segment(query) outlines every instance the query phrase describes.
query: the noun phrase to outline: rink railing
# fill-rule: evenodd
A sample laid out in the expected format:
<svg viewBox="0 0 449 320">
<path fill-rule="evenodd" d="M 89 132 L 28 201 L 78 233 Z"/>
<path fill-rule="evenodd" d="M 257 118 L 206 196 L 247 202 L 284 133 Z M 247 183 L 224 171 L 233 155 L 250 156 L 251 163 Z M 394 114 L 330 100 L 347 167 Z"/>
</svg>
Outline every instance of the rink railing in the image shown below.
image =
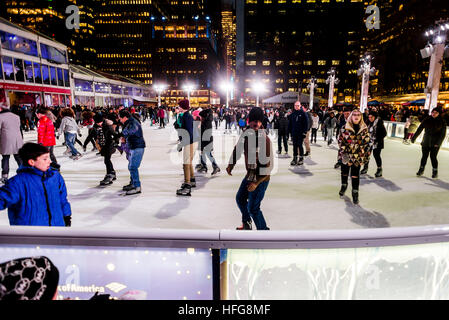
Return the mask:
<svg viewBox="0 0 449 320">
<path fill-rule="evenodd" d="M 147 299 L 164 299 L 168 300 L 215 299 L 249 300 L 272 299 L 449 299 L 449 225 L 435 226 L 371 229 L 298 231 L 179 230 L 167 229 L 133 230 L 102 229 L 92 230 L 71 228 L 23 227 L 0 227 L 0 263 L 14 258 L 42 255 L 49 257 L 60 270 L 59 298 L 88 299 L 97 291 L 117 297 L 129 290 L 144 290 L 147 294 Z"/>
</svg>

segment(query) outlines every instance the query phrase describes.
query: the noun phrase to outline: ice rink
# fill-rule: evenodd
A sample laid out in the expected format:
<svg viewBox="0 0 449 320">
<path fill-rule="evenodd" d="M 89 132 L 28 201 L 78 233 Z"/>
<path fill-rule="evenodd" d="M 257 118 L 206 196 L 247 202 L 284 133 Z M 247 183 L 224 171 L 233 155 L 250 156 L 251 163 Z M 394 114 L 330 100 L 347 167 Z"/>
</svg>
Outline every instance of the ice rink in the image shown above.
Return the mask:
<svg viewBox="0 0 449 320">
<path fill-rule="evenodd" d="M 424 176 L 419 179 L 416 175 L 421 154 L 419 144 L 407 146 L 396 140 L 387 139 L 385 148 L 382 153 L 384 178 L 374 178 L 375 162 L 372 157 L 368 175 L 362 176 L 360 187 L 360 205 L 354 206 L 350 198 L 350 186 L 345 197 L 341 200 L 338 194 L 340 183 L 340 171 L 333 168 L 337 155 L 337 147 L 335 143 L 329 148 L 318 132 L 318 144 L 312 144 L 312 155 L 305 160 L 304 166 L 292 168 L 290 164 L 293 146 L 289 145 L 290 158 L 276 156 L 276 173 L 272 175 L 262 208 L 268 226 L 274 230 L 356 229 L 449 224 L 449 151 L 441 150 L 439 156 L 439 179 L 431 179 L 431 167 L 429 159 Z M 72 210 L 72 228 L 122 228 L 128 230 L 139 228 L 229 229 L 233 229 L 240 224 L 241 216 L 235 201 L 235 196 L 245 172 L 242 158 L 231 177 L 224 172 L 238 134 L 223 134 L 223 126 L 214 132 L 214 154 L 222 170 L 216 177 L 210 177 L 211 166 L 208 161 L 209 173 L 197 175 L 197 188 L 193 189 L 192 197 L 179 197 L 174 194 L 183 181 L 181 160 L 176 149 L 177 136 L 171 122 L 164 130 L 151 126 L 148 121 L 143 124 L 147 146 L 140 170 L 143 194 L 123 197 L 122 186 L 129 183 L 128 161 L 117 152 L 112 159 L 117 175 L 117 181 L 109 187 L 100 187 L 99 182 L 105 175 L 103 158 L 90 151 L 92 146 L 88 146 L 88 151 L 79 161 L 74 161 L 63 155 L 62 138 L 58 140 L 55 153 L 61 166 L 61 172 L 66 182 Z M 8 225 L 7 211 L 0 212 L 0 225 Z M 24 134 L 27 141 L 36 141 L 37 133 L 33 131 Z M 18 167 L 12 158 L 10 177 Z M 277 150 L 277 139 L 272 138 L 275 150 Z M 81 141 L 87 137 L 85 129 Z M 196 155 L 194 163 L 199 162 Z M 77 149 L 82 152 L 78 144 Z"/>
</svg>

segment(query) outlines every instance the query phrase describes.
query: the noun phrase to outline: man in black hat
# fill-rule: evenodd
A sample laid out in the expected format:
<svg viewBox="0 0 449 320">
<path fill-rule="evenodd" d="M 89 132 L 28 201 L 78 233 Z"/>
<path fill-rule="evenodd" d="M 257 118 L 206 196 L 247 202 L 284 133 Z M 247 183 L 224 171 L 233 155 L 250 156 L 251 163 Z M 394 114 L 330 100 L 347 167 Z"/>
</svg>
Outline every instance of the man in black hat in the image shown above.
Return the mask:
<svg viewBox="0 0 449 320">
<path fill-rule="evenodd" d="M 247 173 L 241 184 L 236 197 L 237 204 L 242 214 L 242 226 L 237 228 L 237 230 L 252 230 L 252 219 L 257 229 L 258 230 L 269 230 L 260 207 L 270 180 L 270 175 L 273 165 L 273 157 L 271 147 L 271 142 L 262 125 L 264 118 L 264 112 L 258 107 L 254 107 L 249 114 L 249 125 L 242 133 L 237 144 L 234 149 L 228 166 L 226 170 L 229 175 L 232 175 L 232 171 L 243 152 L 244 154 Z"/>
<path fill-rule="evenodd" d="M 441 116 L 442 112 L 441 108 L 437 108 L 432 109 L 431 115 L 424 119 L 418 128 L 415 134 L 411 140 L 413 144 L 419 136 L 424 129 L 425 131 L 423 139 L 421 143 L 422 149 L 422 156 L 419 171 L 417 172 L 417 176 L 422 176 L 430 153 L 431 160 L 433 169 L 432 174 L 432 178 L 438 178 L 438 163 L 437 156 L 441 145 L 445 138 L 446 134 L 446 127 L 447 125 Z"/>
</svg>

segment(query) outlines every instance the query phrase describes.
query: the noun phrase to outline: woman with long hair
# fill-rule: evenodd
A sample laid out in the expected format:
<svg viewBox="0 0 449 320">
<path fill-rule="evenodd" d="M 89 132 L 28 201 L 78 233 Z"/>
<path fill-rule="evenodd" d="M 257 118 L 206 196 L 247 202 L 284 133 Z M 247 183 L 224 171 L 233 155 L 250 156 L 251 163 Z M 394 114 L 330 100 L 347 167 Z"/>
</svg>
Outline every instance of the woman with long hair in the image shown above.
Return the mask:
<svg viewBox="0 0 449 320">
<path fill-rule="evenodd" d="M 341 188 L 339 194 L 342 198 L 348 186 L 349 173 L 351 174 L 352 186 L 352 196 L 354 205 L 359 203 L 359 194 L 360 170 L 363 165 L 368 162 L 371 153 L 370 136 L 367 125 L 364 123 L 362 114 L 359 109 L 354 109 L 348 118 L 344 128 L 341 131 L 338 142 L 339 146 L 339 153 L 338 158 L 341 163 Z"/>
</svg>

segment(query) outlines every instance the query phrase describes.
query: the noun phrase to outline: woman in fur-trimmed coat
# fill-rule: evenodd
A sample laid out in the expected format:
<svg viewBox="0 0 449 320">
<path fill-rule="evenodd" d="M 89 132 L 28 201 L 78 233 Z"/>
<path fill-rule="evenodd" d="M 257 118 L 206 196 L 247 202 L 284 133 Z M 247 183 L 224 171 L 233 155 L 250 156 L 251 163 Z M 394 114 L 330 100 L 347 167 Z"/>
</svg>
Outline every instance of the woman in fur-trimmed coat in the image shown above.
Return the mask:
<svg viewBox="0 0 449 320">
<path fill-rule="evenodd" d="M 360 172 L 360 168 L 369 161 L 371 152 L 369 131 L 367 126 L 364 122 L 360 110 L 356 109 L 350 115 L 343 130 L 342 130 L 338 141 L 339 145 L 339 160 L 342 164 L 341 169 L 341 177 L 342 185 L 339 194 L 343 196 L 348 186 L 348 181 L 349 173 L 351 173 L 352 181 L 352 195 L 354 204 L 358 204 Z"/>
</svg>

